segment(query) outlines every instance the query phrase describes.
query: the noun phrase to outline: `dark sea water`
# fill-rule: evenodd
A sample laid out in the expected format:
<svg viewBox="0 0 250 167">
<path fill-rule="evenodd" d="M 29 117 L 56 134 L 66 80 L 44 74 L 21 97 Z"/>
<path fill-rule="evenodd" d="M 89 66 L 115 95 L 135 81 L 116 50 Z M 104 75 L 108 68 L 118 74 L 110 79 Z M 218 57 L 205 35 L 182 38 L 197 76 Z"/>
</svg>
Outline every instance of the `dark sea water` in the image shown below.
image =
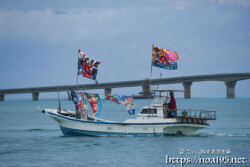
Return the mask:
<svg viewBox="0 0 250 167">
<path fill-rule="evenodd" d="M 24 100 L 12 100 L 0 102 L 0 167 L 39 166 L 133 166 L 139 167 L 152 166 L 158 167 L 161 166 L 180 166 L 180 164 L 166 164 L 166 156 L 178 158 L 193 158 L 197 156 L 214 158 L 228 156 L 231 158 L 247 158 L 246 164 L 231 165 L 234 166 L 250 166 L 250 98 L 237 98 L 233 99 L 219 98 L 193 98 L 191 99 L 177 99 L 178 108 L 188 108 L 210 110 L 215 110 L 217 113 L 217 120 L 209 122 L 211 127 L 198 131 L 197 135 L 191 136 L 148 137 L 87 137 L 63 136 L 59 128 L 58 124 L 47 115 L 42 113 L 42 109 L 49 108 L 58 108 L 58 100 L 42 100 L 38 101 Z M 124 106 L 116 104 L 110 101 L 102 100 L 103 107 L 101 115 L 101 118 L 112 120 L 123 121 L 129 117 L 125 110 Z M 73 102 L 66 100 L 61 100 L 62 108 L 74 110 Z M 136 108 L 139 109 L 148 104 L 148 100 L 135 100 Z M 220 149 L 221 154 L 211 154 L 213 149 Z M 202 150 L 210 150 L 211 153 L 201 154 Z M 214 165 L 215 166 L 231 166 L 227 164 Z M 184 150 L 184 154 L 179 153 L 180 148 Z M 197 164 L 195 166 L 213 166 L 207 165 Z M 223 150 L 231 151 L 227 155 Z M 185 164 L 184 166 L 193 166 Z"/>
</svg>

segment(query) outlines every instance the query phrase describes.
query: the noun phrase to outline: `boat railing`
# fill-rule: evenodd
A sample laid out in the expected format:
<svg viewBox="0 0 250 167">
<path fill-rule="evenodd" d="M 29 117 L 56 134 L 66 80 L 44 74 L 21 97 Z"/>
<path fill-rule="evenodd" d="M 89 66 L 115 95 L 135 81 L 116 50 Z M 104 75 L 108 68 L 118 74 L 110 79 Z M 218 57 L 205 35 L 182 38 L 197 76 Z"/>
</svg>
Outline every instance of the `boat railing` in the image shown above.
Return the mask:
<svg viewBox="0 0 250 167">
<path fill-rule="evenodd" d="M 178 109 L 177 112 L 177 117 L 182 118 L 194 118 L 208 120 L 216 120 L 216 111 L 199 110 L 191 109 Z"/>
</svg>

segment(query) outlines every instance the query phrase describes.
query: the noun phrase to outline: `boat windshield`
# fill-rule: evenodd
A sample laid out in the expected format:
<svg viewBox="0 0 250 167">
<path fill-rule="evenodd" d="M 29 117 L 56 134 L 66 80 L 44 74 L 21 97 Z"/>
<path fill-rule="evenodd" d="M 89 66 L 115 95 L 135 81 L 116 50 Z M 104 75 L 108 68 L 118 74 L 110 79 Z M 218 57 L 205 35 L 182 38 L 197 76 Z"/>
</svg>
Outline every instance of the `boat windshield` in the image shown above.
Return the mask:
<svg viewBox="0 0 250 167">
<path fill-rule="evenodd" d="M 141 112 L 139 113 L 142 114 L 157 114 L 157 109 L 151 108 L 143 108 Z"/>
<path fill-rule="evenodd" d="M 162 104 L 162 98 L 159 96 L 155 96 L 153 102 L 153 104 Z"/>
</svg>

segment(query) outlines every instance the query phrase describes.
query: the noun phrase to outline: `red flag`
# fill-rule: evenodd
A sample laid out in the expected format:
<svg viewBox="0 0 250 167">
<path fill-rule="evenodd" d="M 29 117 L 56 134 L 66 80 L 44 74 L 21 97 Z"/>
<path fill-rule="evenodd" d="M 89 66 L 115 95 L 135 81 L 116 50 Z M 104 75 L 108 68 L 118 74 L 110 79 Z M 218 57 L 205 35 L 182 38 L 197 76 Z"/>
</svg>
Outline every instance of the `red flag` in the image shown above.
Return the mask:
<svg viewBox="0 0 250 167">
<path fill-rule="evenodd" d="M 98 71 L 98 67 L 100 63 L 101 65 L 101 62 L 97 61 L 94 60 L 89 58 L 79 49 L 78 64 L 78 75 L 81 75 L 82 73 L 83 76 L 93 80 L 96 80 L 97 73 Z"/>
</svg>

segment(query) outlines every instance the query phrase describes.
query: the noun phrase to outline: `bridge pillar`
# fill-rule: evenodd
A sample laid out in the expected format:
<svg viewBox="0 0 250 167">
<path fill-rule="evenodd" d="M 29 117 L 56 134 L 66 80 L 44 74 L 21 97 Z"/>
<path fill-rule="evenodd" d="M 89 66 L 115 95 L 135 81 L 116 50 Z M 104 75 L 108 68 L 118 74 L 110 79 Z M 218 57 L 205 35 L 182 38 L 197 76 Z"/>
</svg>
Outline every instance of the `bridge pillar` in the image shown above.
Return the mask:
<svg viewBox="0 0 250 167">
<path fill-rule="evenodd" d="M 32 95 L 32 100 L 34 101 L 38 101 L 39 97 L 39 92 L 33 92 Z"/>
<path fill-rule="evenodd" d="M 112 90 L 111 88 L 105 88 L 104 91 L 105 94 L 111 94 Z M 107 99 L 107 97 L 104 98 Z"/>
<path fill-rule="evenodd" d="M 0 101 L 4 101 L 5 95 L 4 94 L 0 94 Z"/>
<path fill-rule="evenodd" d="M 142 90 L 143 88 L 143 96 L 145 97 L 149 97 L 150 91 L 150 85 L 148 84 L 145 85 L 144 84 Z"/>
<path fill-rule="evenodd" d="M 184 82 L 182 83 L 184 87 L 184 98 L 187 99 L 191 98 L 191 88 L 192 82 Z"/>
<path fill-rule="evenodd" d="M 226 86 L 227 90 L 227 98 L 234 98 L 235 96 L 235 89 L 236 81 L 225 81 Z"/>
<path fill-rule="evenodd" d="M 149 98 L 150 92 L 151 94 L 150 87 L 150 83 L 149 79 L 146 79 L 142 87 L 143 92 L 143 96 L 147 98 Z"/>
</svg>

